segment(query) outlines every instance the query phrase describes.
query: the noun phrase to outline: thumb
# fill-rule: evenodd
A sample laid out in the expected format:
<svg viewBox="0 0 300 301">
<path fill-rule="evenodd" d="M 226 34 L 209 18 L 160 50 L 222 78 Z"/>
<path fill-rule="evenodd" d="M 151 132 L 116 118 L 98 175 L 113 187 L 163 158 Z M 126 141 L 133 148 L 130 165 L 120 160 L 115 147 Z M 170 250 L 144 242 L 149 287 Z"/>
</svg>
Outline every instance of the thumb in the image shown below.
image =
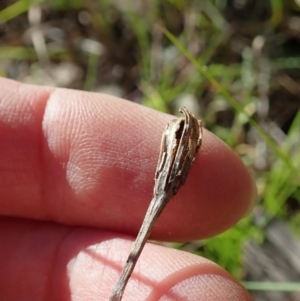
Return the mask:
<svg viewBox="0 0 300 301">
<path fill-rule="evenodd" d="M 115 233 L 89 228 L 64 226 L 51 223 L 9 218 L 1 218 L 0 223 L 0 293 L 1 299 L 8 301 L 19 300 L 38 300 L 42 301 L 69 300 L 83 301 L 94 300 L 107 301 L 122 269 L 132 245 L 132 239 L 127 236 L 120 236 Z M 252 300 L 248 292 L 226 272 L 214 263 L 200 257 L 185 252 L 147 243 L 125 290 L 123 301 L 130 300 L 197 300 L 230 301 L 235 300 L 248 301 Z"/>
</svg>

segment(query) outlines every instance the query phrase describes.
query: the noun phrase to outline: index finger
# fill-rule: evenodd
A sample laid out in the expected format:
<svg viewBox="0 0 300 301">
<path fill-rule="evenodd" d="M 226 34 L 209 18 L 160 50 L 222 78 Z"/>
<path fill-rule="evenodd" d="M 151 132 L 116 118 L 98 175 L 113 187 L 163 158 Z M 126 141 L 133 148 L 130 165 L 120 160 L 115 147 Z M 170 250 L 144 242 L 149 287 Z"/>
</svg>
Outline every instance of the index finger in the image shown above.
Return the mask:
<svg viewBox="0 0 300 301">
<path fill-rule="evenodd" d="M 84 92 L 31 86 L 1 79 L 0 99 L 1 103 L 0 116 L 0 186 L 0 214 L 10 216 L 53 221 L 65 224 L 99 227 L 120 232 L 135 234 L 139 228 L 152 195 L 154 180 L 154 173 L 158 157 L 161 135 L 166 124 L 172 117 L 111 96 Z M 222 231 L 234 224 L 248 211 L 255 197 L 254 186 L 251 176 L 240 160 L 230 149 L 211 133 L 204 131 L 203 144 L 185 185 L 168 205 L 154 229 L 152 237 L 157 239 L 174 240 L 186 240 L 206 237 Z"/>
</svg>

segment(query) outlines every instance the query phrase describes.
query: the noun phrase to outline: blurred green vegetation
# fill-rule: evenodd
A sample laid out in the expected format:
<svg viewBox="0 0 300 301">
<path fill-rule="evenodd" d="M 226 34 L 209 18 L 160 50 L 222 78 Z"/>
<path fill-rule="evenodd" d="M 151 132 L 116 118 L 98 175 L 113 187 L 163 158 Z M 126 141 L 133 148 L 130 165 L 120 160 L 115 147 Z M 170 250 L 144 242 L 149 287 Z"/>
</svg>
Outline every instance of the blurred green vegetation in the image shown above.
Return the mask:
<svg viewBox="0 0 300 301">
<path fill-rule="evenodd" d="M 300 204 L 300 155 L 299 149 L 300 125 L 300 88 L 299 84 L 300 72 L 300 10 L 299 1 L 272 0 L 268 1 L 228 1 L 222 0 L 208 1 L 178 0 L 160 1 L 82 1 L 78 0 L 32 1 L 22 0 L 1 4 L 0 23 L 3 38 L 0 44 L 0 75 L 22 80 L 30 78 L 30 82 L 49 84 L 37 77 L 37 72 L 44 72 L 46 65 L 50 71 L 63 63 L 73 64 L 79 70 L 76 78 L 64 85 L 54 81 L 52 72 L 46 73 L 55 85 L 92 91 L 106 91 L 118 86 L 120 96 L 164 112 L 175 113 L 182 104 L 197 111 L 207 128 L 228 144 L 254 172 L 258 189 L 258 203 L 252 214 L 241 221 L 233 228 L 218 236 L 196 243 L 193 252 L 211 259 L 221 265 L 239 279 L 244 277 L 242 249 L 246 241 L 254 240 L 258 243 L 264 242 L 264 228 L 273 217 L 283 219 L 299 236 Z M 41 40 L 40 45 L 33 40 L 33 29 Z M 173 244 L 179 248 L 185 248 L 185 244 Z"/>
</svg>

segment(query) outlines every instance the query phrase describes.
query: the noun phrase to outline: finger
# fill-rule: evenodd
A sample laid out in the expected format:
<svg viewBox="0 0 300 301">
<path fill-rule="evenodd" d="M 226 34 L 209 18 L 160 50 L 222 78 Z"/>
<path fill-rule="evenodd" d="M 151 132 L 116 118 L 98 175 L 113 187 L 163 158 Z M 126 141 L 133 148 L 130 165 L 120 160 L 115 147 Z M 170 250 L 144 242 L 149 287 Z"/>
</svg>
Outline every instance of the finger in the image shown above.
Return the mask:
<svg viewBox="0 0 300 301">
<path fill-rule="evenodd" d="M 0 168 L 0 213 L 6 215 L 54 221 L 71 225 L 94 226 L 133 234 L 137 232 L 152 196 L 154 173 L 158 157 L 161 135 L 166 124 L 172 117 L 111 96 L 60 89 L 55 90 L 25 85 L 2 79 L 0 94 L 1 103 L 0 118 Z M 215 234 L 229 227 L 246 214 L 255 196 L 253 182 L 250 175 L 238 157 L 224 144 L 209 132 L 205 131 L 201 149 L 185 185 L 167 207 L 154 229 L 152 238 L 169 240 L 183 240 L 194 239 Z"/>
<path fill-rule="evenodd" d="M 76 227 L 59 226 L 55 224 L 5 218 L 0 221 L 0 265 L 1 299 L 8 301 L 19 300 L 78 300 L 108 300 L 132 245 L 132 241 L 123 236 L 118 238 L 111 232 L 104 232 L 99 230 Z M 147 244 L 141 256 L 125 291 L 123 300 L 160 300 L 164 298 L 172 300 L 205 300 L 224 301 L 239 300 L 248 301 L 252 300 L 244 288 L 216 264 L 197 256 L 151 244 Z"/>
</svg>

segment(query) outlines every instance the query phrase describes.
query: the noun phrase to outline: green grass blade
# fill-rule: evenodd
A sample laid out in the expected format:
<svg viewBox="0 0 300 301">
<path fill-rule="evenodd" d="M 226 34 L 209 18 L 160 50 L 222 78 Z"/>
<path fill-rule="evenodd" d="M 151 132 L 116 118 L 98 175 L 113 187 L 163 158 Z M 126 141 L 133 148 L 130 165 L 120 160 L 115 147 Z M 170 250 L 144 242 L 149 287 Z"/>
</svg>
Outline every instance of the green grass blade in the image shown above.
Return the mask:
<svg viewBox="0 0 300 301">
<path fill-rule="evenodd" d="M 6 59 L 4 60 L 13 59 L 19 60 L 28 59 L 36 59 L 36 53 L 34 49 L 33 48 L 19 47 L 0 47 L 0 59 Z"/>
<path fill-rule="evenodd" d="M 275 282 L 257 282 L 248 281 L 244 282 L 240 282 L 247 290 L 254 291 L 273 291 L 288 292 L 300 292 L 300 283 L 292 282 L 281 282 L 283 283 Z"/>
<path fill-rule="evenodd" d="M 27 11 L 29 11 L 28 10 L 30 6 L 38 4 L 43 2 L 46 0 L 21 0 L 16 2 L 11 5 L 0 11 L 0 24 L 2 24 L 10 20 Z"/>
<path fill-rule="evenodd" d="M 162 31 L 167 37 L 179 50 L 182 54 L 186 56 L 202 75 L 214 85 L 222 96 L 226 99 L 235 110 L 241 114 L 243 114 L 248 121 L 251 126 L 260 134 L 269 146 L 286 165 L 290 169 L 295 173 L 299 173 L 290 160 L 288 154 L 280 149 L 277 145 L 273 138 L 266 132 L 244 111 L 242 107 L 230 94 L 209 72 L 206 66 L 204 66 L 184 47 L 180 41 L 165 28 L 161 27 Z"/>
</svg>

